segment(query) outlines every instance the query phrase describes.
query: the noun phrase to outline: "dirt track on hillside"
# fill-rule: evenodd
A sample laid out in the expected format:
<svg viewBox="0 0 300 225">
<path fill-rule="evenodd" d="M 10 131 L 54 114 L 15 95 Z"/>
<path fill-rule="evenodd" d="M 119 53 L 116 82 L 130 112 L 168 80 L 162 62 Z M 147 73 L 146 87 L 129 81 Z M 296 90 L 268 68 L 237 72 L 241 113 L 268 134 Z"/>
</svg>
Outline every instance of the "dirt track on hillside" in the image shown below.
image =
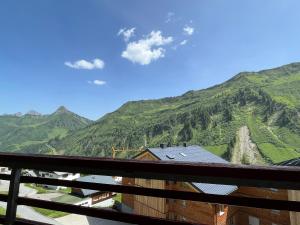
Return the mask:
<svg viewBox="0 0 300 225">
<path fill-rule="evenodd" d="M 241 164 L 261 164 L 263 163 L 263 159 L 255 143 L 253 143 L 250 137 L 250 132 L 247 126 L 242 126 L 237 133 L 236 143 L 233 150 L 231 161 L 232 163 Z"/>
</svg>

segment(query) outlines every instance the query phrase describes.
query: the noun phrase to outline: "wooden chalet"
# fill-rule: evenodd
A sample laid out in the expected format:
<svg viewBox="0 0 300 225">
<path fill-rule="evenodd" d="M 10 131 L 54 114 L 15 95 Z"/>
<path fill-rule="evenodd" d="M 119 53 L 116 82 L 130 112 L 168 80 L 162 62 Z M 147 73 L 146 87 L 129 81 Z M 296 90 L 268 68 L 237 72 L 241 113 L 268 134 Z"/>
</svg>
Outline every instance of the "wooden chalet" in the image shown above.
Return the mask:
<svg viewBox="0 0 300 225">
<path fill-rule="evenodd" d="M 88 206 L 90 207 L 101 202 L 112 199 L 116 194 L 117 193 L 106 191 L 92 190 L 80 188 L 72 188 L 71 195 L 77 196 L 78 197 L 82 199 L 75 204 L 77 205 Z M 84 176 L 77 179 L 75 181 L 92 183 L 104 184 L 107 184 L 114 185 L 118 183 L 110 176 L 94 175 L 90 175 L 88 176 Z"/>
<path fill-rule="evenodd" d="M 161 218 L 205 224 L 222 225 L 299 225 L 300 221 L 297 223 L 291 223 L 289 212 L 276 210 L 264 209 L 253 208 L 239 207 L 231 206 L 220 204 L 215 204 L 193 201 L 180 200 L 161 198 L 123 194 L 122 200 L 124 211 L 132 211 L 136 214 Z M 269 199 L 289 200 L 288 191 L 270 188 L 239 187 L 231 185 L 185 182 L 180 182 L 157 180 L 130 178 L 123 178 L 123 185 L 132 185 L 140 187 L 196 192 L 217 195 L 225 195 L 240 196 L 261 198 L 266 197 Z M 159 160 L 168 161 L 214 163 L 219 163 L 228 164 L 227 161 L 198 146 L 188 146 L 166 147 L 162 146 L 159 148 L 149 148 L 134 158 L 140 160 L 150 160 L 155 161 Z"/>
</svg>

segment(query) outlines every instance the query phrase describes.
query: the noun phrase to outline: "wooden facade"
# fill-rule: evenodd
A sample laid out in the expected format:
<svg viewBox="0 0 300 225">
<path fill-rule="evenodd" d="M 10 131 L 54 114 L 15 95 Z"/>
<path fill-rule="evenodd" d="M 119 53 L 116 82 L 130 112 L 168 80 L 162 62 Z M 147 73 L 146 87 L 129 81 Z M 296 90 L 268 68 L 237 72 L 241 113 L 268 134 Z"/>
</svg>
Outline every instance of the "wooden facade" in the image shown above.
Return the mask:
<svg viewBox="0 0 300 225">
<path fill-rule="evenodd" d="M 134 213 L 141 215 L 151 216 L 161 218 L 191 222 L 200 222 L 206 224 L 226 224 L 227 219 L 234 214 L 234 208 L 231 209 L 227 206 L 190 201 L 170 199 L 133 195 L 123 194 L 122 197 L 122 202 L 133 209 Z M 133 185 L 142 187 L 162 189 L 181 190 L 195 192 L 199 191 L 189 183 L 167 181 L 157 180 L 143 179 L 123 178 L 123 185 Z M 148 152 L 146 152 L 138 156 L 138 160 L 159 160 Z"/>
<path fill-rule="evenodd" d="M 260 225 L 271 225 L 275 224 L 279 225 L 289 225 L 290 221 L 289 212 L 285 211 L 273 210 L 266 209 L 252 208 L 239 207 L 238 220 L 241 224 L 249 224 L 249 217 L 259 218 Z M 288 200 L 288 193 L 286 190 L 274 189 L 259 188 L 247 187 L 240 187 L 235 195 L 250 197 L 267 198 L 271 199 L 284 200 Z"/>
<path fill-rule="evenodd" d="M 122 194 L 122 202 L 133 209 L 134 213 L 141 215 L 191 222 L 218 225 L 299 225 L 299 220 L 296 213 L 291 215 L 291 220 L 289 212 L 283 211 L 254 208 L 238 207 L 190 201 L 158 198 L 135 195 Z M 196 192 L 200 192 L 194 186 L 189 183 L 155 180 L 138 179 L 128 178 L 123 178 L 123 185 L 133 185 L 150 188 L 167 189 Z M 288 200 L 289 196 L 286 190 L 259 188 L 241 187 L 231 195 L 250 197 L 257 197 L 282 200 Z M 160 160 L 150 153 L 151 152 L 146 151 L 135 159 L 144 160 Z M 292 223 L 290 222 L 293 217 L 296 222 Z"/>
<path fill-rule="evenodd" d="M 246 197 L 236 196 L 213 196 L 204 194 L 197 192 L 185 192 L 163 189 L 154 189 L 134 186 L 118 185 L 114 185 L 92 182 L 72 181 L 38 177 L 21 176 L 21 172 L 23 168 L 38 170 L 53 170 L 82 173 L 87 174 L 96 174 L 109 176 L 114 175 L 125 177 L 137 177 L 147 179 L 156 179 L 167 180 L 171 177 L 184 182 L 194 182 L 201 183 L 209 181 L 213 183 L 222 180 L 222 183 L 230 185 L 233 181 L 240 186 L 248 186 L 273 187 L 292 190 L 300 190 L 300 168 L 242 166 L 226 164 L 201 163 L 180 163 L 153 161 L 125 160 L 102 158 L 59 156 L 31 155 L 26 155 L 11 153 L 0 153 L 0 165 L 12 168 L 12 174 L 0 174 L 0 179 L 10 181 L 8 194 L 0 194 L 0 200 L 7 203 L 6 215 L 0 215 L 0 224 L 7 224 L 50 225 L 42 222 L 22 219 L 16 217 L 17 207 L 21 205 L 71 213 L 92 217 L 134 224 L 153 225 L 173 225 L 192 224 L 188 222 L 181 222 L 104 209 L 92 207 L 82 207 L 78 205 L 43 200 L 19 196 L 18 192 L 21 183 L 32 184 L 30 183 L 61 186 L 77 188 L 81 188 L 89 190 L 104 190 L 115 193 L 124 193 L 136 195 L 153 196 L 164 198 L 194 200 L 205 202 L 219 202 L 225 204 L 252 207 L 258 205 L 262 208 L 274 208 L 278 210 L 286 210 L 300 212 L 300 202 L 287 200 L 276 200 L 264 198 L 260 198 L 254 199 Z M 252 222 L 256 220 L 251 219 Z"/>
<path fill-rule="evenodd" d="M 92 205 L 93 205 L 106 200 L 109 199 L 113 198 L 116 194 L 110 193 L 112 192 L 101 192 L 103 193 L 98 193 L 91 196 L 92 200 Z"/>
<path fill-rule="evenodd" d="M 291 225 L 300 225 L 300 213 L 298 212 L 290 212 L 290 215 Z M 296 201 L 300 201 L 300 191 L 290 190 L 288 192 L 288 196 L 289 200 Z"/>
<path fill-rule="evenodd" d="M 110 192 L 104 192 L 100 191 L 87 196 L 83 196 L 82 193 L 82 189 L 80 188 L 76 188 L 72 187 L 71 190 L 71 194 L 82 198 L 86 198 L 88 199 L 86 201 L 91 203 L 88 203 L 88 205 L 92 206 L 98 203 L 106 200 L 109 199 L 114 198 L 112 197 L 116 196 L 116 193 Z"/>
</svg>

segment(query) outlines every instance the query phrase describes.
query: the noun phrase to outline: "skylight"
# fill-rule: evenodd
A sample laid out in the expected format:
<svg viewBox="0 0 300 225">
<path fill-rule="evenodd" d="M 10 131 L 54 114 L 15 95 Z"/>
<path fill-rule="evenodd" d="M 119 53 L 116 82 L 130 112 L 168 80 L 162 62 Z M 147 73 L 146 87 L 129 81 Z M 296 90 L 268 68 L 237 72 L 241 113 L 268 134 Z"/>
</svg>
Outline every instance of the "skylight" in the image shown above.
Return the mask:
<svg viewBox="0 0 300 225">
<path fill-rule="evenodd" d="M 170 154 L 167 154 L 166 157 L 170 159 L 175 159 L 175 156 Z"/>
<path fill-rule="evenodd" d="M 184 157 L 188 156 L 184 153 L 182 152 L 179 154 L 182 155 Z"/>
</svg>

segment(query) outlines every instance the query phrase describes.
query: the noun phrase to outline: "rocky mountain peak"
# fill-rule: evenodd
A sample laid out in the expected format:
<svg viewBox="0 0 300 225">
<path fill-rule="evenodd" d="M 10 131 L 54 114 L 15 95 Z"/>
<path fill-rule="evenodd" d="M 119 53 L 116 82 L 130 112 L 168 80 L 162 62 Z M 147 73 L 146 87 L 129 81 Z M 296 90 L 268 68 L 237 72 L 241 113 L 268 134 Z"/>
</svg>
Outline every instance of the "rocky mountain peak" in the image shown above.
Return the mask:
<svg viewBox="0 0 300 225">
<path fill-rule="evenodd" d="M 29 111 L 24 115 L 36 116 L 38 116 L 42 115 L 42 114 L 34 110 L 31 110 Z"/>
</svg>

